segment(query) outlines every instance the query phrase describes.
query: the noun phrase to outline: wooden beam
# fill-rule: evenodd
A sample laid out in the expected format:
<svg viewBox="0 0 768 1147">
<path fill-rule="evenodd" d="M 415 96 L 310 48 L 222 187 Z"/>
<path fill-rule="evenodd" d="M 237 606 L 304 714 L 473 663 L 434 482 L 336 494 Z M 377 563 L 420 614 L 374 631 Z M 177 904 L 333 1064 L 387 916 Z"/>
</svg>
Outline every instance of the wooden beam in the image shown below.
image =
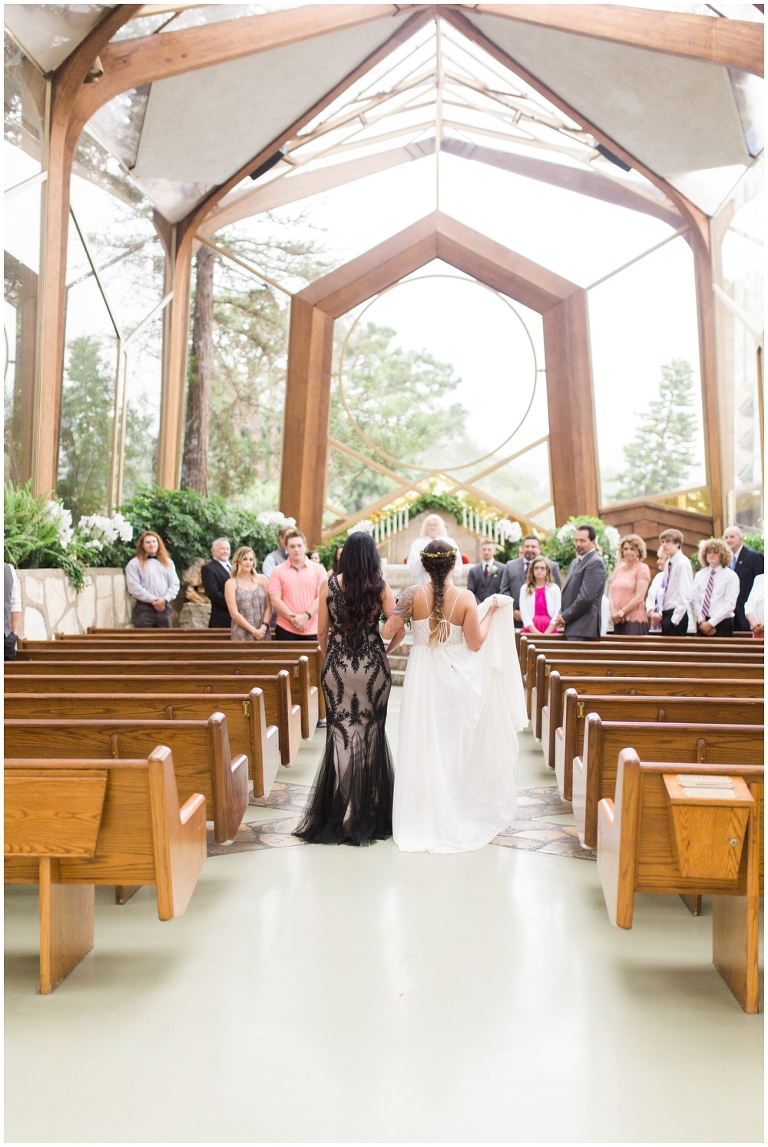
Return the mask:
<svg viewBox="0 0 768 1147">
<path fill-rule="evenodd" d="M 574 294 L 546 312 L 543 317 L 547 378 L 551 488 L 557 526 L 563 525 L 572 515 L 586 514 L 597 516 L 599 503 L 596 435 L 586 292 L 578 289 Z"/>
<path fill-rule="evenodd" d="M 764 32 L 762 23 L 666 11 L 598 4 L 486 4 L 471 5 L 472 10 L 480 15 L 491 16 L 656 52 L 694 59 L 737 68 L 763 76 Z"/>
<path fill-rule="evenodd" d="M 443 140 L 441 151 L 469 160 L 480 162 L 516 174 L 649 215 L 659 219 L 676 229 L 680 227 L 681 215 L 670 203 L 665 203 L 608 177 L 597 171 L 584 168 L 576 168 L 531 157 L 505 152 L 456 139 L 450 138 Z"/>
<path fill-rule="evenodd" d="M 96 58 L 123 24 L 138 12 L 140 5 L 118 5 L 109 12 L 53 75 L 48 131 L 47 162 L 48 179 L 42 184 L 41 205 L 41 253 L 37 359 L 33 418 L 31 479 L 35 495 L 54 491 L 57 475 L 59 415 L 64 348 L 67 245 L 68 241 L 71 173 L 74 153 L 83 123 L 77 113 L 77 101 L 82 90 L 92 87 L 84 82 Z"/>
<path fill-rule="evenodd" d="M 238 221 L 355 181 L 375 173 L 434 154 L 434 139 L 322 168 L 273 181 L 264 186 L 243 193 L 227 202 L 223 202 L 213 214 L 208 217 L 198 229 L 198 234 L 209 237 L 219 230 Z"/>
<path fill-rule="evenodd" d="M 122 92 L 141 85 L 286 46 L 301 41 L 398 15 L 402 8 L 393 4 L 323 4 L 315 6 L 307 5 L 194 27 L 110 43 L 99 55 L 104 73 L 87 95 L 85 105 L 90 107 L 87 118 L 106 102 Z"/>
</svg>

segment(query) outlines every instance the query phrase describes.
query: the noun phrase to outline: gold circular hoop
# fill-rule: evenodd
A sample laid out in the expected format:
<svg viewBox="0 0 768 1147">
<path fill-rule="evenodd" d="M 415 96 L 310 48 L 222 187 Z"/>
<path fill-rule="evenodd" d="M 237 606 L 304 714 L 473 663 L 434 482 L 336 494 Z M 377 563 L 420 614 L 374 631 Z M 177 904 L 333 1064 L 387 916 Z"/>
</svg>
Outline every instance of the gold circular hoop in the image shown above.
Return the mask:
<svg viewBox="0 0 768 1147">
<path fill-rule="evenodd" d="M 389 454 L 367 437 L 357 423 L 349 407 L 343 387 L 342 370 L 348 342 L 357 325 L 369 308 L 382 297 L 396 288 L 407 284 L 435 278 L 450 279 L 479 286 L 495 295 L 511 310 L 523 328 L 530 346 L 534 365 L 533 385 L 529 402 L 521 420 L 511 433 L 496 448 L 477 459 L 457 466 L 439 468 L 450 475 L 475 466 L 492 457 L 512 440 L 524 424 L 532 407 L 536 393 L 539 371 L 535 347 L 532 337 L 524 320 L 510 300 L 500 292 L 477 279 L 443 273 L 432 273 L 411 278 L 402 279 L 373 296 L 355 318 L 344 339 L 339 355 L 337 374 L 339 395 L 352 428 L 363 442 L 379 456 L 406 469 L 416 470 L 423 473 L 432 473 L 435 468 L 405 462 Z"/>
</svg>

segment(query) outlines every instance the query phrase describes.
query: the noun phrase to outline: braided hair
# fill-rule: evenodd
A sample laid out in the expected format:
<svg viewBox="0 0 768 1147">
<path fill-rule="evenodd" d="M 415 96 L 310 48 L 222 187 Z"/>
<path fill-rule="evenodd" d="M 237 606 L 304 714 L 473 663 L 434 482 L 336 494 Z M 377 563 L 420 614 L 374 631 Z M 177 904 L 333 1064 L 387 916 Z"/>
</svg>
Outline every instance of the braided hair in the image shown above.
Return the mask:
<svg viewBox="0 0 768 1147">
<path fill-rule="evenodd" d="M 434 631 L 430 633 L 428 645 L 434 649 L 443 639 L 449 625 L 444 613 L 444 599 L 447 581 L 455 567 L 456 559 L 456 551 L 445 538 L 436 538 L 428 543 L 420 553 L 423 567 L 430 577 L 433 593 L 432 617 L 437 623 Z"/>
</svg>

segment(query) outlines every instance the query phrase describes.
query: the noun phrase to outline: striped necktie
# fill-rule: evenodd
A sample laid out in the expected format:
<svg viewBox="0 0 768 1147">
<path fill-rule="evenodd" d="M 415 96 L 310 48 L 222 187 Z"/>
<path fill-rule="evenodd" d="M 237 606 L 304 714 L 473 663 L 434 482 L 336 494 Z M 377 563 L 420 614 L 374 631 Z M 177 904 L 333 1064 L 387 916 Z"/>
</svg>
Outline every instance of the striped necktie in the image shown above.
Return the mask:
<svg viewBox="0 0 768 1147">
<path fill-rule="evenodd" d="M 712 567 L 703 600 L 702 607 L 702 613 L 704 621 L 708 619 L 709 609 L 712 597 L 713 591 L 715 573 L 715 569 Z"/>
</svg>

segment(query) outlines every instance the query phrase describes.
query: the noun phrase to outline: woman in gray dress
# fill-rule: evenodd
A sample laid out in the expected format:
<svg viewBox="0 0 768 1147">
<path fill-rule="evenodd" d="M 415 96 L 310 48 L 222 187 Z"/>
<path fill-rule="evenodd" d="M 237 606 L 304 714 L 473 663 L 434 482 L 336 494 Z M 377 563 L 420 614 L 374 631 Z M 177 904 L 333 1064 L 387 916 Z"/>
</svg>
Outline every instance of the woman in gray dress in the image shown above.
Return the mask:
<svg viewBox="0 0 768 1147">
<path fill-rule="evenodd" d="M 231 639 L 235 641 L 261 641 L 270 640 L 270 629 L 269 625 L 272 609 L 267 590 L 267 579 L 262 575 L 256 573 L 256 556 L 250 547 L 239 547 L 232 560 L 231 576 L 225 585 L 225 598 L 232 622 L 231 627 Z"/>
</svg>

